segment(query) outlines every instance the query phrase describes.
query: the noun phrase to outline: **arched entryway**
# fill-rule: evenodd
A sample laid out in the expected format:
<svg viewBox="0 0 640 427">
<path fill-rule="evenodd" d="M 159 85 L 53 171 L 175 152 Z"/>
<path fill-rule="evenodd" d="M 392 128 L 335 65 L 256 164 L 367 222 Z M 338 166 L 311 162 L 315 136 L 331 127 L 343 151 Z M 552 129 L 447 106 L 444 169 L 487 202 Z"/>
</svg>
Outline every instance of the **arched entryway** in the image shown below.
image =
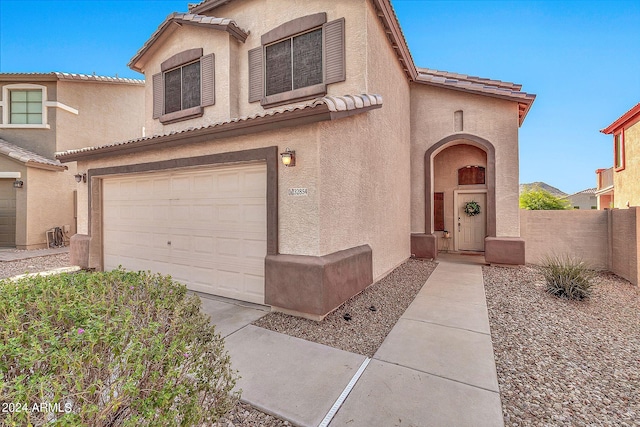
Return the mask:
<svg viewBox="0 0 640 427">
<path fill-rule="evenodd" d="M 484 251 L 485 237 L 496 236 L 495 191 L 495 148 L 489 141 L 470 134 L 455 134 L 441 140 L 425 152 L 425 232 L 435 237 L 438 251 L 444 248 L 463 251 Z M 446 239 L 445 231 L 449 233 L 450 239 Z M 479 208 L 479 214 L 473 210 Z"/>
</svg>

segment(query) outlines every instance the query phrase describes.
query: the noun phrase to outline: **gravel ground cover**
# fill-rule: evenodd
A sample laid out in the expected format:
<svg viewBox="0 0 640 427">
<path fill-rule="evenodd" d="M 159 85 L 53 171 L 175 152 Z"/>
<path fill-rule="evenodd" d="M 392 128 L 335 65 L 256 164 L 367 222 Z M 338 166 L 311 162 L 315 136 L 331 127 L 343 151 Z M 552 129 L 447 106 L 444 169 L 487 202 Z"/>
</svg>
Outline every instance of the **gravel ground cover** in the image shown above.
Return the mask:
<svg viewBox="0 0 640 427">
<path fill-rule="evenodd" d="M 640 426 L 640 312 L 640 293 L 637 287 L 611 273 L 598 273 L 592 296 L 585 301 L 568 301 L 545 293 L 544 280 L 536 267 L 526 266 L 517 268 L 483 267 L 486 294 L 504 416 L 506 426 Z"/>
<path fill-rule="evenodd" d="M 289 335 L 347 351 L 371 357 L 375 352 L 422 287 L 438 263 L 430 261 L 410 259 L 395 269 L 389 274 L 346 302 L 336 310 L 328 315 L 322 322 L 299 318 L 280 313 L 271 313 L 254 322 L 254 325 Z M 347 313 L 351 320 L 344 320 Z"/>
<path fill-rule="evenodd" d="M 252 407 L 251 405 L 239 402 L 230 412 L 213 424 L 213 427 L 289 427 L 293 425 L 288 422 L 280 419 L 260 411 Z"/>
<path fill-rule="evenodd" d="M 70 266 L 69 253 L 62 253 L 53 255 L 41 256 L 22 260 L 10 261 L 4 261 L 0 262 L 0 278 L 6 278 L 27 273 L 32 273 L 41 272 L 58 268 L 66 267 Z"/>
</svg>

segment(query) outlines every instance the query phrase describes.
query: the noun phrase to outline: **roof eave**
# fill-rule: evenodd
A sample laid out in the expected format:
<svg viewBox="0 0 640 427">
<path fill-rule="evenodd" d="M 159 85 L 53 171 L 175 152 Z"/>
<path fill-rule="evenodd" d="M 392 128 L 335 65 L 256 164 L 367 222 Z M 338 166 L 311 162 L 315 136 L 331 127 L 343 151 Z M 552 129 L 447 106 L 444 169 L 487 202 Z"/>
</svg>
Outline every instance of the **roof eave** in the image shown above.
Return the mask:
<svg viewBox="0 0 640 427">
<path fill-rule="evenodd" d="M 278 113 L 271 115 L 253 118 L 249 120 L 227 122 L 210 127 L 171 134 L 143 140 L 117 145 L 108 146 L 86 151 L 57 153 L 56 158 L 64 163 L 139 152 L 144 150 L 151 146 L 155 148 L 165 148 L 192 143 L 196 143 L 266 131 L 288 127 L 298 126 L 323 121 L 338 119 L 383 107 L 381 104 L 365 106 L 355 110 L 339 111 L 332 111 L 327 104 L 323 104 L 312 108 L 306 108 Z"/>
<path fill-rule="evenodd" d="M 611 124 L 607 127 L 600 130 L 601 133 L 606 134 L 612 134 L 616 132 L 630 123 L 640 120 L 640 103 L 638 103 L 624 114 L 617 119 Z"/>
<path fill-rule="evenodd" d="M 152 35 L 134 57 L 127 63 L 128 67 L 135 71 L 142 73 L 144 72 L 144 58 L 154 47 L 158 41 L 171 34 L 183 25 L 201 26 L 207 28 L 226 32 L 239 41 L 245 42 L 248 34 L 234 24 L 223 25 L 209 24 L 193 21 L 179 20 L 174 13 L 169 16 Z"/>
<path fill-rule="evenodd" d="M 33 161 L 30 160 L 25 162 L 26 166 L 31 168 L 38 169 L 53 171 L 63 171 L 68 169 L 69 168 L 65 165 L 51 165 Z"/>
</svg>

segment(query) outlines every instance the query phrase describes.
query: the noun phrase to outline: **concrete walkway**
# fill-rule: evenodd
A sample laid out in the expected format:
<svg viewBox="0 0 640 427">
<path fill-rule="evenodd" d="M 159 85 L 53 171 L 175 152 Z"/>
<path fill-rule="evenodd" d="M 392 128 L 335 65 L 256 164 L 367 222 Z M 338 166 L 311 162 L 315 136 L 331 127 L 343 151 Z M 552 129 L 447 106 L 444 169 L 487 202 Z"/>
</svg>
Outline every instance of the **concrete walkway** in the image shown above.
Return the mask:
<svg viewBox="0 0 640 427">
<path fill-rule="evenodd" d="M 340 426 L 504 426 L 483 284 L 481 265 L 441 261 L 422 289 L 370 361 L 366 357 L 270 331 L 247 324 L 267 313 L 259 308 L 242 307 L 241 314 L 231 315 L 202 307 L 205 312 L 214 312 L 212 320 L 226 337 L 226 347 L 230 354 L 233 366 L 242 375 L 237 386 L 243 390 L 242 399 L 260 409 L 300 426 L 326 426 L 329 421 L 327 414 L 335 412 L 337 400 L 347 394 L 345 388 L 350 382 L 355 384 L 329 425 Z M 354 376 L 361 366 L 366 367 L 360 377 Z"/>
<path fill-rule="evenodd" d="M 14 248 L 0 248 L 0 262 L 12 261 L 21 260 L 39 257 L 64 253 L 68 253 L 70 249 L 67 247 L 60 248 L 41 249 L 31 250 L 17 250 Z"/>
</svg>

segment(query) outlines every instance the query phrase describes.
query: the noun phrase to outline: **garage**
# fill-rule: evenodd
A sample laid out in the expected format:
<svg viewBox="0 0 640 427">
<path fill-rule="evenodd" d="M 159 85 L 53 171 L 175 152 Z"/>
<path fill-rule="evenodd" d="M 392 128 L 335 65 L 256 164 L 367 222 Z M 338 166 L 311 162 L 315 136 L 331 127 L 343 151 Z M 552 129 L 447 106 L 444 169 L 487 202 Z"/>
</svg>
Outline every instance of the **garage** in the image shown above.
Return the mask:
<svg viewBox="0 0 640 427">
<path fill-rule="evenodd" d="M 15 247 L 16 231 L 16 191 L 13 185 L 16 179 L 0 179 L 0 247 Z"/>
<path fill-rule="evenodd" d="M 147 270 L 169 275 L 192 290 L 264 305 L 264 264 L 267 251 L 266 166 L 263 162 L 239 165 L 175 170 L 104 178 L 102 187 L 103 213 L 103 259 L 105 271 L 121 266 L 129 270 Z"/>
</svg>

